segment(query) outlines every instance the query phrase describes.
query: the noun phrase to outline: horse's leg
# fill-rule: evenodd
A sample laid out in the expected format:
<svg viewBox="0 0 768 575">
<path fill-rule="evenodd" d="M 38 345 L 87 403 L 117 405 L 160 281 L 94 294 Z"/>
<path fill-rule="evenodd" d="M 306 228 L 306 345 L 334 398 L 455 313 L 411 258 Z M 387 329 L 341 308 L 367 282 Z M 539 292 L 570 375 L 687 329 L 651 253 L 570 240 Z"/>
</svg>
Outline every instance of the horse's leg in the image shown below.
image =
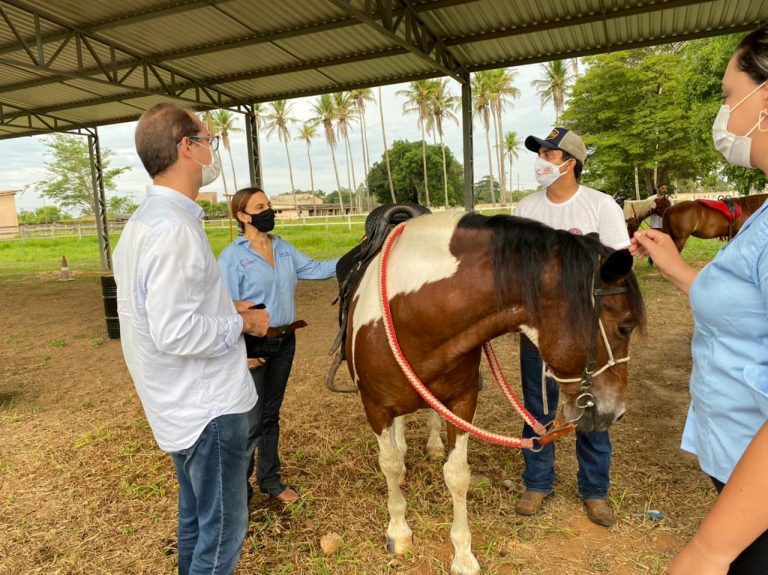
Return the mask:
<svg viewBox="0 0 768 575">
<path fill-rule="evenodd" d="M 387 533 L 387 550 L 397 555 L 405 554 L 412 546 L 412 532 L 405 518 L 406 502 L 400 488 L 400 477 L 405 475 L 404 457 L 398 446 L 396 425 L 393 421 L 391 426 L 385 427 L 377 438 L 379 446 L 379 464 L 386 480 L 388 491 L 388 510 L 390 517 Z"/>
<path fill-rule="evenodd" d="M 454 517 L 450 535 L 454 546 L 455 553 L 451 568 L 451 575 L 480 575 L 480 567 L 471 549 L 471 535 L 468 524 L 467 507 L 467 496 L 470 480 L 470 470 L 467 460 L 467 450 L 468 436 L 466 432 L 458 432 L 453 425 L 448 425 L 449 448 L 450 452 L 443 468 L 445 480 L 452 497 Z"/>
<path fill-rule="evenodd" d="M 406 420 L 404 415 L 394 418 L 393 425 L 395 432 L 395 439 L 396 445 L 402 459 L 404 460 L 407 453 L 408 445 L 405 436 L 405 432 Z M 402 472 L 398 480 L 398 484 L 402 486 L 405 482 L 406 476 L 406 468 L 403 463 Z"/>
<path fill-rule="evenodd" d="M 440 435 L 442 428 L 442 418 L 436 411 L 430 410 L 428 421 L 428 438 L 426 446 L 427 458 L 436 461 L 442 461 L 445 457 L 444 446 Z"/>
</svg>

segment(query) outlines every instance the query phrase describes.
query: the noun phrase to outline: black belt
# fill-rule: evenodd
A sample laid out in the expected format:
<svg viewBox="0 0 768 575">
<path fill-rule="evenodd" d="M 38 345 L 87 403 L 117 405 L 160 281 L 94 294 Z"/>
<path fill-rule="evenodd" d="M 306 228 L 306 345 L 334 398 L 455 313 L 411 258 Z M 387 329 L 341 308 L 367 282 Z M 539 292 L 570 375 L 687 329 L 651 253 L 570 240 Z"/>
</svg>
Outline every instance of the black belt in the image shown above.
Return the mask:
<svg viewBox="0 0 768 575">
<path fill-rule="evenodd" d="M 284 337 L 293 333 L 298 329 L 305 327 L 308 325 L 304 320 L 298 320 L 290 324 L 276 327 L 269 327 L 265 336 L 269 339 L 275 339 Z"/>
</svg>

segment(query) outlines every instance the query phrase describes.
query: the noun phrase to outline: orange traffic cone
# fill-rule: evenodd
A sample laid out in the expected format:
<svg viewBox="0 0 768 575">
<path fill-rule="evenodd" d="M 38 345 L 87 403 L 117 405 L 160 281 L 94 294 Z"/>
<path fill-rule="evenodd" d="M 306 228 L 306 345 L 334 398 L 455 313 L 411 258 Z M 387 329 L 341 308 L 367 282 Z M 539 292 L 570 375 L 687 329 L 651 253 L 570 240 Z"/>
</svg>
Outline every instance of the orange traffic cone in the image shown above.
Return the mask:
<svg viewBox="0 0 768 575">
<path fill-rule="evenodd" d="M 69 281 L 73 280 L 69 269 L 67 260 L 65 256 L 62 256 L 61 268 L 60 277 L 58 281 Z"/>
</svg>

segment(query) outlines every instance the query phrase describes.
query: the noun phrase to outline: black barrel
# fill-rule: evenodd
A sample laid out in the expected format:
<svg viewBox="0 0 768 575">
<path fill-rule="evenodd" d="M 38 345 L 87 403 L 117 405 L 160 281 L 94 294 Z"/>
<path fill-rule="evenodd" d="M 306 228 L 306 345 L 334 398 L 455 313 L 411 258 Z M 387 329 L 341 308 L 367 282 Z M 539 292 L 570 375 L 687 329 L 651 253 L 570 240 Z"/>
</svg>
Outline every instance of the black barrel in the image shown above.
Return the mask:
<svg viewBox="0 0 768 575">
<path fill-rule="evenodd" d="M 101 277 L 101 282 L 106 325 L 108 338 L 113 339 L 120 339 L 120 328 L 117 307 L 117 289 L 115 280 L 113 275 L 105 275 Z"/>
</svg>

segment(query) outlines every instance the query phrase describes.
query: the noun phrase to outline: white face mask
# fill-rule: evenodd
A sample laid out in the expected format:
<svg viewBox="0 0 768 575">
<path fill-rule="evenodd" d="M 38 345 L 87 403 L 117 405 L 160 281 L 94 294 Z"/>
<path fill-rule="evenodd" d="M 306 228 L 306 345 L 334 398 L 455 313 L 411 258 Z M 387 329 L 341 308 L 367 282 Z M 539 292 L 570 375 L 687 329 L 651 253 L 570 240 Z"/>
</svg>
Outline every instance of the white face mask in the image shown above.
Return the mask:
<svg viewBox="0 0 768 575">
<path fill-rule="evenodd" d="M 221 172 L 221 166 L 217 156 L 209 146 L 208 147 L 211 157 L 211 162 L 208 164 L 203 164 L 193 159 L 193 161 L 202 167 L 202 178 L 201 187 L 205 187 L 215 181 L 219 176 Z"/>
<path fill-rule="evenodd" d="M 751 140 L 750 136 L 763 120 L 765 116 L 761 113 L 757 123 L 743 136 L 736 135 L 727 130 L 731 112 L 753 95 L 767 83 L 763 82 L 731 108 L 725 104 L 721 106 L 713 124 L 712 133 L 715 148 L 723 155 L 728 162 L 734 165 L 749 168 L 753 167 L 750 160 L 751 146 Z"/>
<path fill-rule="evenodd" d="M 569 159 L 559 165 L 556 165 L 541 158 L 542 157 L 537 157 L 535 161 L 535 176 L 538 183 L 542 186 L 546 188 L 550 186 L 562 176 L 565 172 L 561 173 L 559 169 L 571 160 Z"/>
</svg>

